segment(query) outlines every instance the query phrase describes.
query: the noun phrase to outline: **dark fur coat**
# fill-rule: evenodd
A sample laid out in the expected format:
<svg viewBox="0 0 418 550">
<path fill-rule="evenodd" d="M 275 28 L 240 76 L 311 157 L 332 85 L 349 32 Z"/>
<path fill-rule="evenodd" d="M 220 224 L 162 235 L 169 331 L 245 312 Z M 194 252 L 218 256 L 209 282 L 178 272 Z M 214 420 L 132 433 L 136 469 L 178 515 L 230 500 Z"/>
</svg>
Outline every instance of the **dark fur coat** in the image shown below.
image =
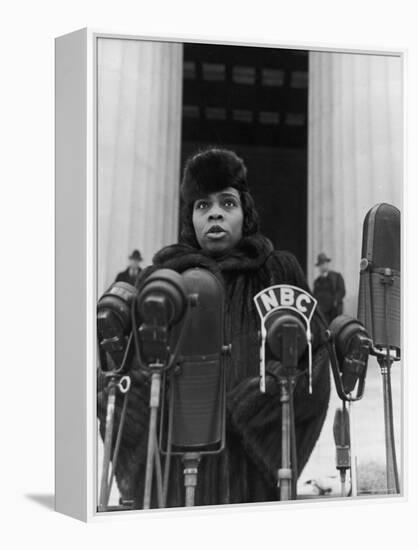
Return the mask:
<svg viewBox="0 0 418 550">
<path fill-rule="evenodd" d="M 238 247 L 224 257 L 214 259 L 187 245 L 172 245 L 161 250 L 155 257 L 153 266 L 144 271 L 143 280 L 155 269 L 165 267 L 181 272 L 190 267 L 204 267 L 223 277 L 226 291 L 226 323 L 227 341 L 232 343 L 232 357 L 227 379 L 227 420 L 226 449 L 219 455 L 202 458 L 199 468 L 199 479 L 196 495 L 196 503 L 201 505 L 269 501 L 278 499 L 277 484 L 277 472 L 281 462 L 281 412 L 279 391 L 274 364 L 270 365 L 266 379 L 266 394 L 261 394 L 259 388 L 259 353 L 258 332 L 260 323 L 252 298 L 261 290 L 273 284 L 290 284 L 309 290 L 302 271 L 294 256 L 287 252 L 275 251 L 269 241 L 260 235 L 242 238 Z M 148 424 L 149 380 L 147 374 L 131 369 L 132 384 L 116 474 L 116 479 L 122 498 L 134 499 L 136 508 L 142 507 Z M 303 356 L 300 365 L 306 372 L 299 377 L 294 396 L 298 470 L 299 475 L 308 459 L 319 436 L 327 411 L 330 389 L 328 358 L 325 348 L 319 342 L 319 318 L 314 315 L 313 326 L 314 339 L 313 394 L 308 394 L 307 355 Z M 167 506 L 180 506 L 185 505 L 181 459 L 173 456 Z M 104 434 L 106 407 L 106 395 L 99 376 L 98 413 L 102 438 Z M 116 408 L 117 425 L 123 401 L 119 395 Z"/>
</svg>

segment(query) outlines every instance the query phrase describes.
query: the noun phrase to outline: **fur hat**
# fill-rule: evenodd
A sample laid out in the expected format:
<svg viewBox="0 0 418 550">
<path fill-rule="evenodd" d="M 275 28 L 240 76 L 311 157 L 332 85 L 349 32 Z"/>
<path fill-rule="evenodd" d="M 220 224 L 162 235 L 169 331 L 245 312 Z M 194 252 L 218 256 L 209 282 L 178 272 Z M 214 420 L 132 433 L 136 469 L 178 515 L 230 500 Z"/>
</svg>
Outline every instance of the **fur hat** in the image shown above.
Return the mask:
<svg viewBox="0 0 418 550">
<path fill-rule="evenodd" d="M 186 161 L 181 189 L 182 203 L 180 217 L 181 221 L 180 242 L 198 248 L 193 222 L 193 205 L 195 200 L 211 193 L 220 191 L 228 187 L 233 187 L 239 191 L 244 216 L 243 227 L 243 238 L 259 232 L 259 217 L 247 184 L 247 170 L 243 161 L 232 151 L 219 148 L 208 148 L 192 156 Z"/>
<path fill-rule="evenodd" d="M 248 191 L 247 178 L 247 170 L 242 159 L 237 156 L 233 151 L 219 148 L 209 148 L 198 153 L 188 159 L 185 166 L 181 190 L 181 196 L 186 203 L 193 202 L 199 198 L 208 194 L 218 192 L 228 187 L 232 187 L 238 190 L 239 192 Z"/>
</svg>

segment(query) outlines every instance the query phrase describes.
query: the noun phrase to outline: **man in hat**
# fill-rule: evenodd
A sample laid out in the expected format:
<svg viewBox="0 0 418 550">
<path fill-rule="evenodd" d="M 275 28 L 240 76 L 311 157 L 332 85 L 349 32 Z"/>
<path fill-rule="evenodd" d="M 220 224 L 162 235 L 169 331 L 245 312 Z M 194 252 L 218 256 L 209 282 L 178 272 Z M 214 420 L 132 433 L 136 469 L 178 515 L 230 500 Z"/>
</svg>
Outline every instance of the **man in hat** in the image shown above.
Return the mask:
<svg viewBox="0 0 418 550">
<path fill-rule="evenodd" d="M 140 267 L 140 263 L 143 259 L 139 250 L 135 249 L 129 257 L 130 263 L 126 270 L 123 271 L 118 274 L 114 282 L 127 282 L 134 286 L 140 272 L 142 271 Z"/>
<path fill-rule="evenodd" d="M 323 252 L 318 255 L 316 265 L 319 270 L 319 276 L 315 279 L 313 293 L 318 302 L 320 308 L 329 323 L 336 317 L 343 313 L 343 299 L 345 295 L 345 286 L 343 277 L 340 273 L 330 270 L 329 266 L 331 259 Z"/>
</svg>

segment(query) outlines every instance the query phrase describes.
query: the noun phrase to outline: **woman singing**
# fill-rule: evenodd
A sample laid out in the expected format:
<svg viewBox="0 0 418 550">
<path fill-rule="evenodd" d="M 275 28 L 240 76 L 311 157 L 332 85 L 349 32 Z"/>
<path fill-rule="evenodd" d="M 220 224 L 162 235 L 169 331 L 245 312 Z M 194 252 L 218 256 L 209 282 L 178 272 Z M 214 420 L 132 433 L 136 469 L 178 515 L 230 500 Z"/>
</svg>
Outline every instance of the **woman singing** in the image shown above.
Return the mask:
<svg viewBox="0 0 418 550">
<path fill-rule="evenodd" d="M 242 160 L 230 150 L 212 148 L 194 155 L 186 162 L 181 189 L 182 202 L 180 243 L 165 247 L 154 256 L 152 268 L 145 270 L 139 284 L 156 268 L 169 268 L 181 273 L 192 266 L 206 268 L 221 277 L 225 288 L 225 324 L 227 341 L 232 343 L 232 354 L 226 382 L 226 443 L 224 451 L 219 455 L 202 457 L 195 500 L 198 505 L 255 502 L 278 500 L 277 472 L 281 464 L 281 405 L 276 362 L 270 361 L 267 366 L 266 394 L 259 390 L 260 322 L 253 300 L 258 292 L 272 285 L 289 284 L 309 291 L 303 272 L 293 254 L 274 249 L 270 241 L 259 232 L 259 218 L 248 188 L 246 168 Z M 327 353 L 319 338 L 321 320 L 315 315 L 312 322 L 313 354 L 312 395 L 309 390 L 307 351 L 300 359 L 300 375 L 294 391 L 295 425 L 298 475 L 302 471 L 319 436 L 327 411 L 330 389 Z M 135 509 L 142 507 L 149 408 L 149 376 L 133 367 L 130 372 L 132 385 L 115 478 L 123 500 L 133 500 Z M 173 457 L 167 501 L 167 506 L 184 506 L 183 466 L 179 457 Z M 107 395 L 100 389 L 98 397 L 98 411 L 103 438 Z M 121 409 L 121 399 L 117 404 L 116 423 Z"/>
</svg>

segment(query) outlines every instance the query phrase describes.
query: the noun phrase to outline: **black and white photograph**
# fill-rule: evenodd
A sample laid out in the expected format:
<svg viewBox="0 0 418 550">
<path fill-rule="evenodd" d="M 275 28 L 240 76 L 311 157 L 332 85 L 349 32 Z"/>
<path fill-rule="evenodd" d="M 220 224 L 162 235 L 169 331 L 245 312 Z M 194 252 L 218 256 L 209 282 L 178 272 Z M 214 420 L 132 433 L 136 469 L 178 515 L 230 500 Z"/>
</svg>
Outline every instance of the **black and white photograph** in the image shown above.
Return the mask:
<svg viewBox="0 0 418 550">
<path fill-rule="evenodd" d="M 389 550 L 416 547 L 418 499 L 418 371 L 416 364 L 418 189 L 418 39 L 413 2 L 302 0 L 295 2 L 173 1 L 19 0 L 2 5 L 1 166 L 2 302 L 1 547 L 8 549 L 188 550 L 254 549 Z"/>
<path fill-rule="evenodd" d="M 97 446 L 96 481 L 97 513 L 298 501 L 320 502 L 404 496 L 403 379 L 401 308 L 401 221 L 403 198 L 404 121 L 403 88 L 404 56 L 399 52 L 293 47 L 200 41 L 157 40 L 97 33 L 94 42 L 96 209 Z"/>
</svg>

